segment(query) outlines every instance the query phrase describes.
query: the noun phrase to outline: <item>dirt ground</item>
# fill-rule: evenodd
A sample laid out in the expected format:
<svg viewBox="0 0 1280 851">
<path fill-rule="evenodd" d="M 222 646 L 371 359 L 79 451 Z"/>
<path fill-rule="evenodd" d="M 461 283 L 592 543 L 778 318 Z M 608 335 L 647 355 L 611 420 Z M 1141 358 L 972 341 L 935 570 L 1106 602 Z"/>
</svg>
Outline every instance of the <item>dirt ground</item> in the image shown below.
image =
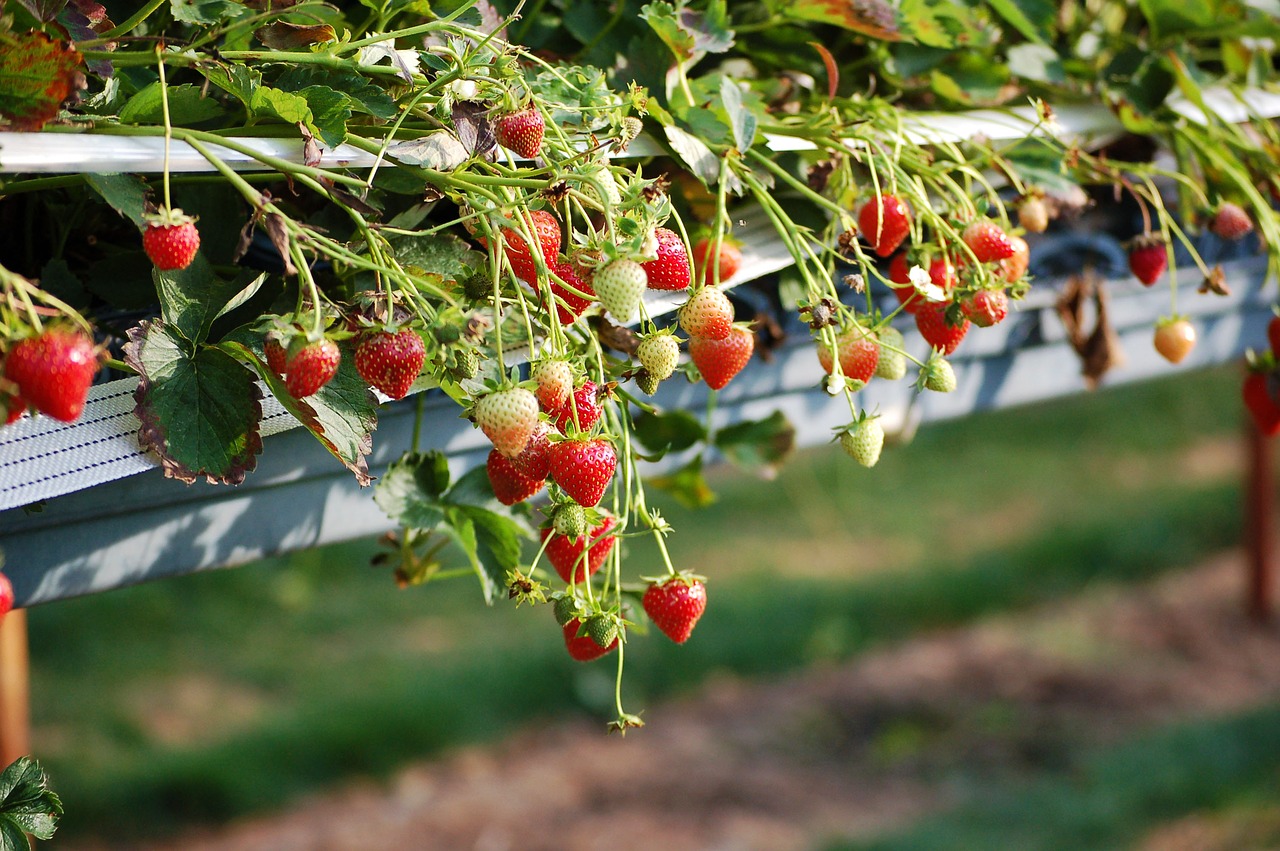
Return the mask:
<svg viewBox="0 0 1280 851">
<path fill-rule="evenodd" d="M 569 851 L 646 849 L 720 851 L 809 849 L 837 836 L 866 837 L 944 808 L 956 801 L 955 773 L 1051 770 L 1075 750 L 1119 739 L 1137 730 L 1184 718 L 1246 708 L 1280 694 L 1280 628 L 1250 626 L 1242 616 L 1243 556 L 1229 552 L 1195 569 L 1132 589 L 1100 589 L 1075 600 L 913 639 L 860 657 L 848 663 L 767 682 L 713 681 L 692 697 L 647 709 L 647 728 L 622 738 L 605 736 L 600 725 L 575 722 L 529 730 L 495 745 L 467 749 L 409 766 L 385 784 L 358 782 L 300 801 L 289 809 L 148 846 L 148 851 L 342 851 L 374 848 Z M 1156 830 L 1141 846 L 1144 851 L 1240 848 L 1212 824 L 1191 818 Z"/>
</svg>

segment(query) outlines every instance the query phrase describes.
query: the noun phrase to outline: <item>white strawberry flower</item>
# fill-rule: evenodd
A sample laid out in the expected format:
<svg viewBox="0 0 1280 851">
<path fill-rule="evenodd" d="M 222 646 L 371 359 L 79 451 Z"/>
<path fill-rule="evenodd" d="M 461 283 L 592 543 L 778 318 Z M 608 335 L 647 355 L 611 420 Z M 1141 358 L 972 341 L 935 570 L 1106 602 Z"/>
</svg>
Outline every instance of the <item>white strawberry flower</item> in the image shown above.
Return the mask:
<svg viewBox="0 0 1280 851">
<path fill-rule="evenodd" d="M 917 265 L 911 268 L 908 273 L 909 280 L 917 293 L 930 302 L 941 302 L 946 300 L 946 294 L 943 289 L 934 284 L 928 271 L 921 266 Z"/>
</svg>

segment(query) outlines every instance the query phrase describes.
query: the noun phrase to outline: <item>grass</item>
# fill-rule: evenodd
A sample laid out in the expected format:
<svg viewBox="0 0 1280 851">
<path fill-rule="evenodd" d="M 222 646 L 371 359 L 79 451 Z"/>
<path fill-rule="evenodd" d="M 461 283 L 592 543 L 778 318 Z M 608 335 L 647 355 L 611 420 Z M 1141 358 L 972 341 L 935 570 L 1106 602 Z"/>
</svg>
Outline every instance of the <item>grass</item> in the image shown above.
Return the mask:
<svg viewBox="0 0 1280 851">
<path fill-rule="evenodd" d="M 359 541 L 236 570 L 190 576 L 34 609 L 31 613 L 35 747 L 69 806 L 63 832 L 131 836 L 278 806 L 291 797 L 356 774 L 384 775 L 408 760 L 570 712 L 610 716 L 613 666 L 570 663 L 548 612 L 482 607 L 475 589 L 463 581 L 401 592 L 367 565 L 373 542 Z M 1187 564 L 1238 539 L 1240 514 L 1232 456 L 1216 464 L 1239 430 L 1234 375 L 1217 371 L 926 427 L 910 447 L 888 451 L 875 471 L 864 471 L 829 449 L 802 454 L 771 484 L 730 473 L 716 474 L 720 503 L 695 515 L 657 499 L 677 530 L 670 543 L 675 562 L 711 576 L 712 606 L 691 642 L 680 649 L 652 637 L 627 646 L 628 709 L 692 688 L 714 670 L 762 677 L 854 654 L 877 643 L 1078 592 L 1094 582 L 1128 582 Z M 644 574 L 655 553 L 635 545 L 627 570 Z"/>
</svg>

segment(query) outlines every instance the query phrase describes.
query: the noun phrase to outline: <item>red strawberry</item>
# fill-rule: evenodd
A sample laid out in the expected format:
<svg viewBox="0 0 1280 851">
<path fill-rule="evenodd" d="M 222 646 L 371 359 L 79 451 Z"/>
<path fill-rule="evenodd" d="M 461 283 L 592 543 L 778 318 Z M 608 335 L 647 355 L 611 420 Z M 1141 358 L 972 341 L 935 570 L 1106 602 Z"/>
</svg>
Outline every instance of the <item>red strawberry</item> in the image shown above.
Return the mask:
<svg viewBox="0 0 1280 851">
<path fill-rule="evenodd" d="M 594 301 L 590 298 L 585 298 L 570 291 L 553 280 L 549 286 L 555 297 L 557 316 L 561 325 L 571 325 Z M 594 296 L 594 290 L 591 284 L 580 277 L 572 263 L 558 261 L 550 266 L 557 275 L 576 290 Z"/>
<path fill-rule="evenodd" d="M 906 256 L 906 252 L 902 252 L 894 256 L 889 265 L 889 278 L 893 283 L 903 285 L 892 289 L 894 294 L 903 305 L 906 313 L 915 314 L 920 305 L 927 300 L 915 290 L 909 275 L 910 268 Z M 955 266 L 944 257 L 940 256 L 932 259 L 928 269 L 931 282 L 948 295 L 955 285 Z"/>
<path fill-rule="evenodd" d="M 953 325 L 948 322 L 947 303 L 925 304 L 916 313 L 916 323 L 921 336 L 933 347 L 942 351 L 945 356 L 953 353 L 969 330 L 970 322 L 969 318 L 962 318 L 959 324 Z"/>
<path fill-rule="evenodd" d="M 728 281 L 740 270 L 743 258 L 740 247 L 727 239 L 722 240 L 717 257 L 717 266 L 714 270 L 708 265 L 707 257 L 711 249 L 712 240 L 703 238 L 696 243 L 692 253 L 699 280 L 704 283 L 714 283 Z"/>
<path fill-rule="evenodd" d="M 1167 267 L 1167 251 L 1163 241 L 1157 236 L 1141 236 L 1131 242 L 1128 259 L 1131 271 L 1144 286 L 1152 286 L 1163 274 Z"/>
<path fill-rule="evenodd" d="M 358 372 L 365 381 L 392 399 L 399 399 L 404 397 L 419 374 L 425 359 L 425 347 L 422 340 L 416 332 L 408 328 L 402 328 L 396 333 L 378 332 L 365 337 L 358 345 L 355 352 L 355 364 Z"/>
<path fill-rule="evenodd" d="M 510 458 L 516 456 L 525 449 L 538 423 L 539 406 L 536 398 L 532 392 L 521 387 L 513 387 L 508 389 L 492 392 L 479 399 L 474 406 L 474 418 L 477 425 L 500 452 Z"/>
<path fill-rule="evenodd" d="M 198 250 L 200 243 L 199 233 L 192 218 L 182 214 L 181 210 L 160 210 L 156 216 L 148 219 L 142 238 L 144 251 L 158 269 L 162 271 L 181 270 L 189 266 Z"/>
<path fill-rule="evenodd" d="M 273 335 L 268 335 L 264 341 L 264 349 L 265 359 L 269 368 L 276 374 L 283 377 L 286 371 L 287 351 L 278 338 Z"/>
<path fill-rule="evenodd" d="M 555 444 L 551 451 L 550 466 L 551 478 L 570 497 L 584 507 L 593 507 L 598 505 L 615 471 L 617 462 L 615 450 L 608 440 L 600 438 L 590 440 L 582 439 L 565 440 Z"/>
<path fill-rule="evenodd" d="M 837 340 L 837 352 L 842 373 L 848 378 L 855 379 L 864 383 L 868 382 L 874 374 L 880 357 L 880 349 L 874 333 L 860 326 L 854 325 L 841 333 Z M 829 374 L 833 371 L 834 365 L 831 349 L 820 340 L 818 346 L 818 358 L 824 370 Z"/>
<path fill-rule="evenodd" d="M 999 261 L 1014 256 L 1016 249 L 1008 234 L 996 223 L 986 218 L 970 223 L 962 233 L 962 239 L 980 263 Z"/>
<path fill-rule="evenodd" d="M 0 618 L 7 614 L 13 608 L 15 597 L 11 582 L 5 574 L 0 573 Z"/>
<path fill-rule="evenodd" d="M 1014 283 L 1020 280 L 1026 273 L 1029 263 L 1029 244 L 1019 236 L 1011 235 L 1008 239 L 1014 247 L 1014 254 L 998 262 L 997 267 L 997 276 L 1010 283 Z"/>
<path fill-rule="evenodd" d="M 884 194 L 874 197 L 865 203 L 858 214 L 858 227 L 864 239 L 871 245 L 879 256 L 886 257 L 893 253 L 902 243 L 910 231 L 911 217 L 909 206 L 894 195 Z"/>
<path fill-rule="evenodd" d="M 1154 333 L 1153 345 L 1157 352 L 1171 363 L 1176 364 L 1181 362 L 1195 347 L 1197 336 L 1194 326 L 1184 317 L 1175 317 L 1159 320 Z"/>
<path fill-rule="evenodd" d="M 551 446 L 549 439 L 550 429 L 545 423 L 538 421 L 524 449 L 518 454 L 510 459 L 515 469 L 527 478 L 539 481 L 545 480 L 549 475 L 550 454 Z"/>
<path fill-rule="evenodd" d="M 312 395 L 328 383 L 337 372 L 342 357 L 336 343 L 326 338 L 308 343 L 296 352 L 287 360 L 285 372 L 285 383 L 287 391 L 295 398 L 300 399 Z"/>
<path fill-rule="evenodd" d="M 539 492 L 545 484 L 544 480 L 531 478 L 524 475 L 516 468 L 511 459 L 506 458 L 496 448 L 491 450 L 487 458 L 486 469 L 495 497 L 504 505 L 512 505 L 525 500 Z"/>
<path fill-rule="evenodd" d="M 599 400 L 597 384 L 590 380 L 586 380 L 583 385 L 574 391 L 571 404 L 568 400 L 559 408 L 548 412 L 556 429 L 563 434 L 573 430 L 575 410 L 577 427 L 581 431 L 589 431 L 599 420 L 602 414 L 602 408 Z"/>
<path fill-rule="evenodd" d="M 686 303 L 678 309 L 678 320 L 681 328 L 691 337 L 700 337 L 719 340 L 729 336 L 734 317 L 734 308 L 725 293 L 716 287 L 704 286 L 692 293 Z"/>
<path fill-rule="evenodd" d="M 527 228 L 539 244 L 543 257 L 549 268 L 555 264 L 558 258 L 561 240 L 561 231 L 559 223 L 551 213 L 545 210 L 531 210 L 524 219 Z M 517 277 L 531 284 L 536 281 L 536 266 L 532 249 L 521 234 L 513 228 L 503 228 L 502 233 L 506 248 L 506 257 Z M 484 245 L 488 241 L 481 239 Z"/>
<path fill-rule="evenodd" d="M 550 411 L 566 403 L 573 388 L 573 370 L 566 360 L 547 360 L 539 362 L 530 375 L 537 384 L 535 392 L 543 409 Z"/>
<path fill-rule="evenodd" d="M 1242 238 L 1253 230 L 1254 226 L 1249 216 L 1240 206 L 1230 202 L 1224 202 L 1218 209 L 1210 224 L 1210 230 L 1220 238 L 1231 241 L 1238 240 Z"/>
<path fill-rule="evenodd" d="M 498 119 L 495 126 L 495 134 L 498 142 L 522 158 L 533 159 L 539 154 L 545 130 L 545 123 L 542 114 L 530 104 L 523 110 L 505 115 Z"/>
<path fill-rule="evenodd" d="M 678 291 L 688 288 L 691 277 L 688 254 L 684 242 L 676 232 L 660 226 L 654 233 L 658 246 L 656 259 L 641 264 L 647 275 L 647 285 L 649 289 Z"/>
<path fill-rule="evenodd" d="M 615 649 L 618 643 L 617 636 L 607 647 L 600 647 L 590 635 L 577 635 L 582 626 L 580 619 L 574 618 L 563 625 L 563 633 L 567 650 L 572 658 L 581 662 L 589 662 L 602 657 Z"/>
<path fill-rule="evenodd" d="M 707 603 L 706 586 L 699 580 L 676 575 L 664 581 L 651 584 L 644 594 L 642 603 L 645 611 L 657 627 L 675 643 L 682 644 L 689 638 L 693 629 L 705 610 Z"/>
<path fill-rule="evenodd" d="M 588 577 L 599 571 L 613 547 L 617 537 L 609 533 L 617 523 L 612 515 L 605 514 L 600 523 L 583 535 L 575 539 L 558 533 L 552 527 L 544 527 L 541 531 L 541 539 L 546 542 L 545 554 L 563 581 L 583 582 Z"/>
<path fill-rule="evenodd" d="M 1269 377 L 1267 373 L 1259 372 L 1250 372 L 1245 379 L 1243 387 L 1243 399 L 1259 431 L 1270 438 L 1280 432 L 1280 407 L 1270 393 L 1268 386 Z"/>
<path fill-rule="evenodd" d="M 990 327 L 1004 320 L 1008 313 L 1008 297 L 1004 290 L 980 290 L 969 294 L 960 301 L 961 310 L 964 316 L 980 327 Z"/>
<path fill-rule="evenodd" d="M 99 362 L 92 340 L 79 331 L 68 327 L 52 327 L 37 336 L 23 339 L 10 347 L 4 363 L 4 376 L 19 386 L 18 393 L 30 406 L 54 418 L 68 422 L 76 420 L 82 413 L 88 391 L 98 370 Z"/>
<path fill-rule="evenodd" d="M 755 343 L 755 337 L 751 330 L 740 326 L 733 326 L 728 336 L 721 340 L 695 336 L 690 339 L 688 348 L 691 359 L 700 372 L 708 387 L 717 390 L 722 388 L 747 365 L 752 355 Z"/>
<path fill-rule="evenodd" d="M 1267 329 L 1267 334 L 1270 347 L 1273 353 L 1280 357 L 1280 316 L 1275 316 L 1269 321 Z"/>
</svg>

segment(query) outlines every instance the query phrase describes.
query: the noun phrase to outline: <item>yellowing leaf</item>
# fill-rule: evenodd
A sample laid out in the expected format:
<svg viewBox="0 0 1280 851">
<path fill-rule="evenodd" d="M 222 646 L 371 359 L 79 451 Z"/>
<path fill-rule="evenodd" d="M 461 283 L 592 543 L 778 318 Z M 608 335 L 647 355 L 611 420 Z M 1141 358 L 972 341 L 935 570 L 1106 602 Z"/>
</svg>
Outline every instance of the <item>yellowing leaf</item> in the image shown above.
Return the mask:
<svg viewBox="0 0 1280 851">
<path fill-rule="evenodd" d="M 881 40 L 896 41 L 901 39 L 897 17 L 893 7 L 882 0 L 796 0 L 786 6 L 786 13 L 794 17 L 831 24 Z"/>
<path fill-rule="evenodd" d="M 21 35 L 0 35 L 0 117 L 7 119 L 15 130 L 24 131 L 38 130 L 57 115 L 60 105 L 75 92 L 85 87 L 85 80 L 80 68 L 83 59 L 74 49 L 39 32 L 32 31 Z"/>
<path fill-rule="evenodd" d="M 276 21 L 255 31 L 255 36 L 270 49 L 283 51 L 303 49 L 311 45 L 338 40 L 334 27 L 326 24 L 316 25 L 303 25 L 280 21 Z"/>
</svg>

